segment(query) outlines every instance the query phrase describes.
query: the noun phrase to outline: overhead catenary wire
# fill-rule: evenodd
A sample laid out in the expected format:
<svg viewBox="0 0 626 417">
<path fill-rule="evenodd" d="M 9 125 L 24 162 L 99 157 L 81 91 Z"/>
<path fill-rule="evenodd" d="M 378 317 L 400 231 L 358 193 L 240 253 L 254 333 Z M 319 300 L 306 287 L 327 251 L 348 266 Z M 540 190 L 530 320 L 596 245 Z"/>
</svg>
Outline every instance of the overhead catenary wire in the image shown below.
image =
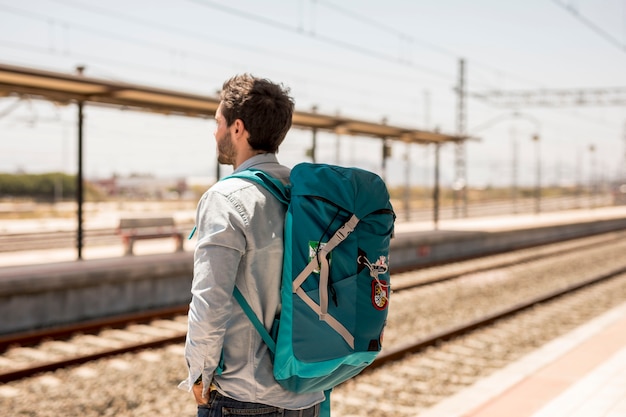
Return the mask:
<svg viewBox="0 0 626 417">
<path fill-rule="evenodd" d="M 594 32 L 608 42 L 619 49 L 623 52 L 626 52 L 626 44 L 615 37 L 603 29 L 598 25 L 589 19 L 579 12 L 577 8 L 560 0 L 551 0 L 556 4 L 564 9 L 574 16 L 576 19 Z"/>
<path fill-rule="evenodd" d="M 449 81 L 455 77 L 451 74 L 416 65 L 389 54 L 376 51 L 316 33 L 303 31 L 301 27 L 289 25 L 279 20 L 271 19 L 208 0 L 187 0 L 193 3 L 212 8 L 275 28 L 314 38 L 341 48 L 357 51 L 369 57 L 378 57 L 389 62 L 395 62 L 400 65 L 407 65 L 413 69 L 417 69 Z M 319 61 L 300 56 L 296 56 L 282 51 L 278 54 L 271 50 L 257 46 L 253 47 L 242 43 L 233 42 L 227 39 L 211 37 L 204 33 L 157 22 L 97 6 L 89 5 L 72 0 L 49 0 L 56 3 L 140 25 L 157 29 L 173 35 L 183 36 L 195 39 L 204 38 L 243 50 L 265 55 L 272 54 L 280 59 L 289 60 L 293 59 L 304 60 L 314 65 L 320 65 Z M 316 0 L 315 2 L 347 17 L 424 47 L 432 51 L 452 57 L 457 57 L 461 55 L 431 42 L 421 40 L 404 32 L 380 23 L 372 19 L 331 3 L 326 0 Z M 159 49 L 165 52 L 177 52 L 193 59 L 198 56 L 204 59 L 213 59 L 195 50 L 185 50 L 179 47 L 165 46 L 152 42 L 120 35 L 109 31 L 96 30 L 89 26 L 82 26 L 72 22 L 59 20 L 65 26 L 71 25 L 84 30 L 92 30 L 96 33 L 141 45 Z M 489 69 L 522 81 L 522 77 L 498 69 L 471 59 L 471 65 Z M 24 14 L 33 13 L 0 5 L 0 8 Z M 49 16 L 37 15 L 38 19 L 50 20 Z M 339 84 L 336 88 L 345 88 L 345 85 Z M 538 84 L 529 80 L 523 79 L 528 83 Z M 324 62 L 325 67 L 333 63 Z"/>
<path fill-rule="evenodd" d="M 323 35 L 316 32 L 308 31 L 302 31 L 299 27 L 286 24 L 279 20 L 271 19 L 239 9 L 214 2 L 210 0 L 187 0 L 187 1 L 211 8 L 271 27 L 314 39 L 329 45 L 363 55 L 367 57 L 394 63 L 414 69 L 441 78 L 449 80 L 455 76 L 453 74 L 402 60 L 392 54 L 376 50 L 328 36 Z"/>
<path fill-rule="evenodd" d="M 180 28 L 170 25 L 146 19 L 142 17 L 135 17 L 118 11 L 97 6 L 93 6 L 73 0 L 49 0 L 56 3 L 68 5 L 72 7 L 82 8 L 84 10 L 90 10 L 94 13 L 103 14 L 107 14 L 111 17 L 142 25 L 164 31 L 165 33 L 174 34 L 191 38 L 197 38 L 201 36 L 207 37 L 209 35 L 185 28 Z M 378 29 L 408 40 L 417 45 L 421 46 L 430 45 L 433 52 L 438 50 L 443 54 L 447 54 L 450 56 L 457 56 L 454 52 L 440 47 L 434 43 L 424 42 L 401 31 L 395 30 L 385 25 L 377 24 Z M 356 20 L 360 20 L 365 24 L 374 24 L 375 22 L 359 14 L 356 14 L 345 8 L 334 5 L 328 0 L 316 0 L 315 3 L 344 14 L 346 16 L 353 14 Z M 115 65 L 133 66 L 145 70 L 153 68 L 145 64 L 131 63 L 110 57 L 102 57 L 91 55 L 89 59 L 107 60 Z M 344 83 L 333 83 L 332 80 L 325 79 L 316 81 L 337 90 L 357 92 L 360 94 L 366 93 L 366 91 L 359 89 L 355 89 Z M 223 12 L 237 15 L 241 10 L 228 6 L 220 5 L 213 1 L 191 0 L 187 0 L 197 4 L 209 5 L 217 7 Z M 320 40 L 321 34 L 311 32 L 308 34 L 302 29 L 302 25 L 291 25 L 283 23 L 284 28 L 279 29 L 311 37 Z M 229 45 L 238 48 L 249 48 L 246 50 L 257 52 L 260 48 L 253 48 L 244 44 L 232 42 L 226 39 L 212 37 L 213 41 Z M 276 28 L 276 20 L 264 17 L 251 13 L 247 13 L 246 19 L 261 19 L 258 23 L 265 25 L 271 25 Z M 179 55 L 184 55 L 190 59 L 207 59 L 210 57 L 196 57 L 196 51 L 182 48 L 175 46 L 173 50 L 178 51 Z M 261 48 L 262 53 L 270 53 L 274 56 L 280 57 L 285 56 L 289 58 L 307 59 L 296 55 L 291 56 L 283 52 L 278 53 L 267 49 Z M 452 80 L 453 75 L 445 75 L 441 72 L 436 76 L 443 81 L 448 82 Z M 184 76 L 206 80 L 206 78 L 196 73 L 186 71 Z M 324 61 L 321 65 L 337 67 L 337 63 L 332 61 Z M 340 48 L 353 48 L 351 43 L 337 44 L 336 46 Z M 483 66 L 485 65 L 476 61 L 470 61 L 473 67 Z M 74 23 L 65 21 L 59 23 L 60 26 L 65 27 Z M 171 71 L 156 69 L 162 73 L 172 75 Z M 160 47 L 162 51 L 167 52 L 167 48 L 160 45 L 154 45 Z M 126 37 L 126 41 L 131 41 L 137 37 Z M 362 54 L 367 55 L 369 49 L 365 49 Z M 369 71 L 365 67 L 360 73 Z M 403 66 L 402 62 L 398 62 L 392 62 Z M 319 91 L 316 91 L 316 97 L 319 97 Z M 376 75 L 385 76 L 389 76 L 381 73 Z M 47 21 L 50 21 L 50 17 L 46 16 Z M 337 40 L 331 37 L 327 37 L 331 40 Z M 393 54 L 386 54 L 392 57 Z M 106 35 L 101 31 L 101 35 Z M 316 61 L 312 59 L 308 62 Z M 468 75 L 472 75 L 471 70 Z M 501 74 L 506 74 L 502 70 Z M 511 73 L 506 73 L 508 77 Z M 348 102 L 344 98 L 343 102 Z M 123 41 L 125 39 L 117 38 Z M 351 104 L 355 101 L 349 101 Z"/>
<path fill-rule="evenodd" d="M 197 50 L 185 49 L 175 46 L 170 46 L 132 36 L 123 35 L 117 32 L 105 30 L 59 18 L 55 18 L 35 12 L 23 10 L 10 6 L 0 5 L 0 10 L 25 17 L 35 19 L 47 24 L 55 23 L 67 28 L 72 28 L 104 37 L 152 49 L 168 54 L 172 53 L 192 59 L 215 63 L 215 57 L 204 54 Z M 225 40 L 219 38 L 215 38 L 203 33 L 156 22 L 100 7 L 87 5 L 70 0 L 49 0 L 57 3 L 100 15 L 104 15 L 131 23 L 135 25 L 140 25 L 193 39 L 206 39 L 219 43 Z M 347 70 L 346 68 L 329 61 L 321 61 L 306 57 L 283 52 L 277 53 L 271 50 L 229 41 L 225 41 L 226 45 L 265 56 L 274 55 L 281 60 L 290 61 L 307 62 L 309 66 L 322 66 Z M 81 58 L 133 69 L 148 70 L 166 75 L 172 75 L 172 71 L 167 69 L 159 69 L 145 63 L 137 64 L 115 58 L 90 55 L 80 52 Z M 367 90 L 360 88 L 354 88 L 344 83 L 333 82 L 332 80 L 325 79 L 319 83 L 337 90 L 348 91 L 363 95 L 370 94 Z M 20 49 L 32 50 L 38 53 L 54 53 L 54 48 L 38 47 L 21 43 L 0 41 L 1 44 Z M 380 72 L 370 71 L 361 68 L 358 73 L 380 78 L 385 75 Z M 208 77 L 189 71 L 185 71 L 185 78 L 192 77 L 199 80 L 206 81 Z M 67 56 L 72 55 L 71 50 L 66 50 L 61 54 Z M 410 77 L 405 75 L 407 80 L 416 81 L 416 76 Z M 235 62 L 231 62 L 230 66 L 235 67 L 239 64 Z M 407 95 L 405 100 L 411 100 L 413 95 Z M 311 83 L 310 78 L 302 82 Z M 223 65 L 223 58 L 217 63 Z M 107 77 L 116 79 L 117 77 Z"/>
</svg>

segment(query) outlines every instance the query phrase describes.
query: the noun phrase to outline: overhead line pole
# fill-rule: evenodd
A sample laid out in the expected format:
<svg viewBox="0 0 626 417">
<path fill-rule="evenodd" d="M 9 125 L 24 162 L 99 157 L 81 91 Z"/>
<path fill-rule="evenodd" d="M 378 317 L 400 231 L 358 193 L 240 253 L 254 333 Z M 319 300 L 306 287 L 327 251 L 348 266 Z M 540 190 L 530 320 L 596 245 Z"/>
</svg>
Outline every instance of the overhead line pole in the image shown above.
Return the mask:
<svg viewBox="0 0 626 417">
<path fill-rule="evenodd" d="M 458 217 L 459 204 L 462 203 L 462 213 L 463 217 L 467 217 L 467 184 L 465 140 L 461 139 L 455 143 L 455 159 L 456 177 L 453 186 L 453 194 L 454 218 Z M 466 131 L 466 97 L 465 74 L 465 63 L 464 59 L 459 59 L 459 83 L 457 89 L 458 97 L 457 120 L 457 135 L 464 138 Z"/>
<path fill-rule="evenodd" d="M 79 100 L 77 104 L 78 106 L 78 133 L 77 159 L 78 163 L 76 184 L 77 213 L 77 259 L 82 260 L 83 239 L 84 235 L 83 230 L 83 214 L 84 192 L 83 165 L 83 141 L 84 119 L 84 100 Z M 78 75 L 83 76 L 85 68 L 84 66 L 77 66 L 76 69 Z"/>
<path fill-rule="evenodd" d="M 79 101 L 78 104 L 78 169 L 76 182 L 77 192 L 77 259 L 82 261 L 83 237 L 83 203 L 84 199 L 83 186 L 84 182 L 83 177 L 83 134 L 84 116 L 83 111 L 84 105 L 84 101 Z"/>
<path fill-rule="evenodd" d="M 439 222 L 439 218 L 440 186 L 440 153 L 441 143 L 435 143 L 434 160 L 434 174 L 433 197 L 434 206 L 433 209 L 433 224 L 434 230 L 438 230 Z"/>
</svg>

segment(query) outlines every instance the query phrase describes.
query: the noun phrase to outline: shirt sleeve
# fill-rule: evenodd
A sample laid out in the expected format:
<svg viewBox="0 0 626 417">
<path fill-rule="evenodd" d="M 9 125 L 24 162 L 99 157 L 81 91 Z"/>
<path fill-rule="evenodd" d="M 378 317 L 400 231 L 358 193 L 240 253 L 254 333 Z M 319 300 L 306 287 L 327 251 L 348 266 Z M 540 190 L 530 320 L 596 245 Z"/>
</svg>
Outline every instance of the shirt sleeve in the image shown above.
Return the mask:
<svg viewBox="0 0 626 417">
<path fill-rule="evenodd" d="M 188 316 L 188 330 L 185 347 L 185 357 L 189 371 L 188 378 L 179 384 L 179 388 L 189 391 L 201 374 L 203 381 L 210 381 L 220 359 L 227 322 L 231 315 L 233 304 L 233 293 L 237 271 L 246 247 L 244 218 L 235 201 L 220 193 L 209 190 L 199 202 L 196 219 L 198 239 L 194 255 L 194 268 L 191 292 L 192 296 Z M 204 391 L 208 390 L 210 384 L 204 383 Z"/>
</svg>

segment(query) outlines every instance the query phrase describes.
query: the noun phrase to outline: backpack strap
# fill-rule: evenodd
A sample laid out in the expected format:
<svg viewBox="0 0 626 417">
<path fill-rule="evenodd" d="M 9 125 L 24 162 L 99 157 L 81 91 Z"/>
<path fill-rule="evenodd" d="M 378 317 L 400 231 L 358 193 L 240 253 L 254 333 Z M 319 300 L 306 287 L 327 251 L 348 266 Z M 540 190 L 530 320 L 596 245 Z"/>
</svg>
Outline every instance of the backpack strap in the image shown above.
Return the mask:
<svg viewBox="0 0 626 417">
<path fill-rule="evenodd" d="M 279 180 L 260 170 L 252 169 L 249 169 L 234 173 L 222 179 L 223 180 L 229 178 L 238 178 L 247 179 L 261 185 L 269 191 L 276 198 L 283 204 L 288 205 L 290 200 L 290 187 L 285 185 Z M 195 224 L 188 237 L 189 241 L 192 238 L 197 230 L 197 226 Z"/>
<path fill-rule="evenodd" d="M 235 285 L 234 289 L 233 294 L 235 298 L 242 308 L 244 312 L 248 317 L 268 347 L 270 351 L 274 354 L 276 350 L 276 346 L 275 342 L 272 338 L 269 333 L 256 315 L 247 301 L 239 289 Z"/>
<path fill-rule="evenodd" d="M 233 293 L 235 298 L 241 306 L 243 310 L 250 320 L 268 347 L 271 353 L 275 355 L 276 349 L 276 343 L 270 335 L 256 315 L 247 301 L 239 289 L 235 285 Z M 320 405 L 320 417 L 330 417 L 331 413 L 331 406 L 330 395 L 332 391 L 332 387 L 324 392 L 325 400 Z M 220 365 L 219 367 L 220 375 L 223 368 L 223 352 L 220 361 Z"/>
<path fill-rule="evenodd" d="M 263 186 L 282 203 L 286 205 L 289 203 L 290 189 L 281 182 L 262 171 L 250 169 L 235 173 L 223 179 L 231 177 L 247 179 Z M 275 354 L 276 348 L 276 343 L 257 316 L 239 289 L 235 286 L 233 292 L 234 297 L 265 343 L 272 354 Z M 221 375 L 224 368 L 223 357 L 223 350 L 215 373 Z M 192 238 L 198 227 L 194 226 L 187 239 Z"/>
<path fill-rule="evenodd" d="M 249 169 L 234 173 L 224 178 L 239 178 L 246 179 L 261 185 L 271 193 L 277 200 L 286 205 L 289 203 L 290 189 L 277 179 L 260 170 Z M 276 344 L 274 340 L 255 313 L 239 289 L 235 286 L 233 292 L 233 296 L 240 305 L 244 312 L 260 335 L 273 355 L 276 350 Z"/>
<path fill-rule="evenodd" d="M 240 178 L 249 180 L 261 185 L 271 193 L 277 199 L 282 203 L 286 205 L 290 202 L 290 187 L 285 185 L 279 180 L 264 172 L 264 171 L 252 169 L 248 169 L 238 172 L 236 172 L 224 178 Z"/>
</svg>

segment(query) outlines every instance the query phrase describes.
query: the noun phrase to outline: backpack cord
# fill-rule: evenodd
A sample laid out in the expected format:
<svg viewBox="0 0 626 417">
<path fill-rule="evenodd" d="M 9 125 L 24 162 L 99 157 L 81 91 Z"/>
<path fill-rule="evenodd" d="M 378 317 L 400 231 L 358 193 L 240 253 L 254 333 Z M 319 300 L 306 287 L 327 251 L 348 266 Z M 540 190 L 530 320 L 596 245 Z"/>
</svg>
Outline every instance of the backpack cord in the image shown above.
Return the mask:
<svg viewBox="0 0 626 417">
<path fill-rule="evenodd" d="M 388 284 L 384 284 L 379 280 L 378 275 L 383 274 L 387 272 L 388 268 L 387 264 L 385 262 L 385 257 L 381 256 L 375 264 L 373 264 L 368 260 L 366 256 L 360 255 L 357 260 L 358 263 L 366 266 L 370 271 L 370 276 L 375 279 L 379 286 L 386 288 L 390 286 Z"/>
</svg>

